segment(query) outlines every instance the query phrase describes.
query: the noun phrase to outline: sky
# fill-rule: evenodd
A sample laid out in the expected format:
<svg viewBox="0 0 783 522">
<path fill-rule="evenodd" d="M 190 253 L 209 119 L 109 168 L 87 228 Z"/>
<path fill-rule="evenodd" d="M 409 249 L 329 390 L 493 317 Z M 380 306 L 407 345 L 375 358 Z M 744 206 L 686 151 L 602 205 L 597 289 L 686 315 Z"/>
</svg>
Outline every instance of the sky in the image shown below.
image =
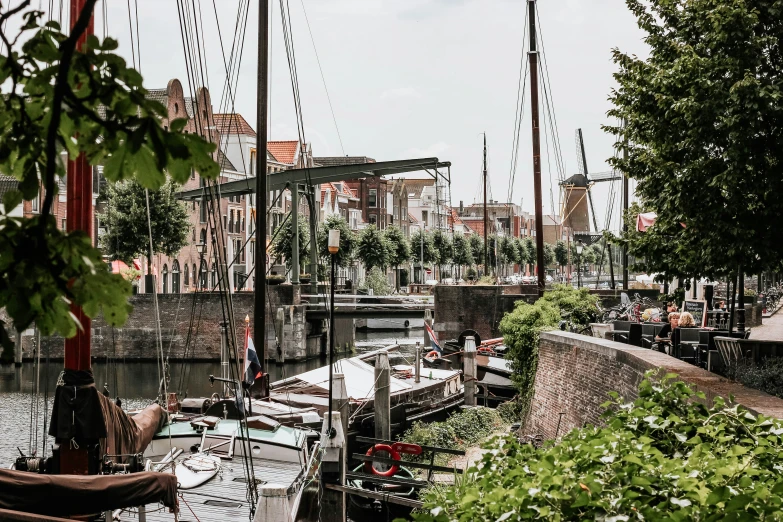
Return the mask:
<svg viewBox="0 0 783 522">
<path fill-rule="evenodd" d="M 451 198 L 453 205 L 481 201 L 482 132 L 487 135 L 491 199 L 508 201 L 515 118 L 527 3 L 521 0 L 283 0 L 289 5 L 306 141 L 311 142 L 315 156 L 345 155 L 368 156 L 380 161 L 434 156 L 451 163 Z M 601 130 L 601 124 L 615 124 L 606 116 L 616 68 L 611 59 L 612 48 L 644 57 L 647 50 L 633 16 L 621 0 L 539 0 L 538 5 L 540 22 L 539 31 L 549 76 L 551 106 L 557 120 L 557 131 L 566 176 L 577 172 L 575 129 L 583 129 L 588 168 L 592 172 L 608 171 L 606 160 L 614 154 L 614 138 Z M 187 79 L 176 0 L 131 0 L 130 5 L 138 4 L 140 68 L 148 88 L 164 87 L 171 78 Z M 270 140 L 297 139 L 292 90 L 282 35 L 279 2 L 272 0 L 271 37 Z M 214 105 L 220 100 L 226 75 L 218 36 L 217 21 L 226 47 L 233 36 L 239 0 L 194 0 L 202 9 L 208 81 Z M 235 95 L 235 109 L 256 127 L 257 1 L 253 0 L 250 10 L 247 33 Z M 533 212 L 533 189 L 531 127 L 528 93 L 519 138 L 519 151 L 512 201 Z M 121 42 L 119 52 L 132 62 L 127 2 L 113 0 L 106 5 L 107 32 Z M 560 206 L 555 161 L 547 162 L 547 142 L 553 159 L 554 144 L 541 137 L 544 213 Z M 600 228 L 605 226 L 609 184 L 604 182 L 592 190 Z M 96 11 L 96 34 L 103 34 L 102 5 Z M 334 114 L 333 119 L 314 49 L 318 56 Z M 610 229 L 619 225 L 616 203 Z M 523 90 L 529 93 L 529 79 Z"/>
</svg>

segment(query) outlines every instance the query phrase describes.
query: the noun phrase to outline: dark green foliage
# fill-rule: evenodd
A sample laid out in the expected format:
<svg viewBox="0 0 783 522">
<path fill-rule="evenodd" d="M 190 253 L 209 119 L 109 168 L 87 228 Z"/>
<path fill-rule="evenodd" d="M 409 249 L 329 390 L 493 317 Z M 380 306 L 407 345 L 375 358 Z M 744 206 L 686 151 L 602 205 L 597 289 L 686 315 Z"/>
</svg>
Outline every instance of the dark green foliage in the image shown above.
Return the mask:
<svg viewBox="0 0 783 522">
<path fill-rule="evenodd" d="M 482 265 L 484 262 L 484 243 L 483 238 L 476 234 L 471 234 L 468 238 L 475 265 Z"/>
<path fill-rule="evenodd" d="M 168 113 L 159 102 L 147 99 L 141 75 L 116 54 L 117 40 L 88 37 L 84 52 L 75 52 L 78 34 L 64 35 L 55 21 L 41 27 L 43 12 L 28 10 L 23 2 L 18 11 L 6 10 L 2 29 L 4 38 L 22 45 L 3 45 L 0 54 L 0 79 L 6 88 L 0 99 L 0 171 L 19 180 L 19 190 L 6 193 L 3 199 L 6 211 L 38 196 L 41 184 L 46 189 L 40 215 L 24 219 L 0 216 L 0 307 L 5 309 L 13 324 L 2 327 L 22 330 L 35 323 L 45 336 L 56 332 L 69 338 L 78 328 L 67 303 L 81 305 L 88 316 L 95 317 L 100 311 L 110 324 L 122 324 L 127 316 L 130 285 L 119 275 L 111 275 L 103 263 L 101 254 L 82 233 L 67 233 L 57 228 L 51 216 L 59 179 L 65 175 L 65 163 L 59 160 L 65 150 L 72 159 L 83 153 L 90 165 L 103 164 L 105 178 L 111 182 L 133 178 L 143 186 L 154 190 L 162 186 L 169 175 L 175 182 L 185 182 L 193 169 L 206 178 L 214 178 L 220 169 L 211 156 L 216 147 L 195 134 L 184 133 L 185 119 L 171 121 L 165 130 L 160 122 Z M 6 331 L 0 340 L 5 345 L 12 336 Z M 19 34 L 9 34 L 8 28 L 21 27 Z M 89 10 L 96 2 L 88 2 Z"/>
<path fill-rule="evenodd" d="M 318 250 L 322 260 L 326 263 L 331 263 L 330 259 L 331 255 L 328 250 L 328 231 L 336 228 L 340 230 L 340 238 L 339 249 L 335 256 L 335 265 L 342 267 L 349 267 L 353 260 L 358 242 L 356 234 L 350 229 L 345 219 L 339 215 L 330 215 L 319 229 L 318 234 Z M 322 280 L 319 275 L 319 280 Z"/>
<path fill-rule="evenodd" d="M 596 322 L 598 318 L 598 311 L 597 304 L 599 300 L 597 296 L 590 294 L 587 288 L 576 289 L 568 285 L 555 285 L 552 290 L 545 293 L 542 299 L 551 303 L 559 309 L 562 315 L 568 315 L 571 322 L 581 326 L 587 326 L 589 323 Z"/>
<path fill-rule="evenodd" d="M 552 266 L 555 262 L 555 254 L 554 247 L 546 242 L 544 245 L 544 263 L 545 267 Z"/>
<path fill-rule="evenodd" d="M 368 271 L 375 267 L 385 269 L 390 263 L 390 246 L 384 234 L 376 229 L 374 226 L 370 225 L 360 233 L 357 248 L 357 258 L 362 261 Z"/>
<path fill-rule="evenodd" d="M 453 245 L 449 236 L 440 230 L 436 230 L 433 234 L 433 244 L 436 256 L 435 263 L 439 265 L 442 265 L 450 263 L 453 257 Z"/>
<path fill-rule="evenodd" d="M 270 252 L 275 259 L 285 258 L 286 267 L 291 270 L 291 257 L 293 250 L 293 238 L 294 234 L 293 219 L 289 215 L 274 231 L 275 238 L 271 245 Z M 299 244 L 299 252 L 300 270 L 304 269 L 304 265 L 307 261 L 309 255 L 310 249 L 308 218 L 300 214 L 298 218 Z"/>
<path fill-rule="evenodd" d="M 528 247 L 528 244 L 526 239 L 520 237 L 515 239 L 518 255 L 519 253 L 519 263 L 522 265 L 529 264 L 534 261 L 531 256 L 531 252 Z"/>
<path fill-rule="evenodd" d="M 411 257 L 411 247 L 410 243 L 399 228 L 391 224 L 384 232 L 385 239 L 389 248 L 389 265 L 397 267 L 409 261 Z"/>
<path fill-rule="evenodd" d="M 471 266 L 474 262 L 474 257 L 470 242 L 464 235 L 459 234 L 455 234 L 453 238 L 453 261 L 460 269 L 464 266 Z"/>
<path fill-rule="evenodd" d="M 504 269 L 502 273 L 507 273 L 507 266 L 519 262 L 520 255 L 517 247 L 517 243 L 514 238 L 507 236 L 500 236 L 498 243 L 498 250 L 499 260 Z"/>
<path fill-rule="evenodd" d="M 481 441 L 494 432 L 500 429 L 505 424 L 496 410 L 484 407 L 476 407 L 463 410 L 450 416 L 446 421 L 429 423 L 416 422 L 401 436 L 401 440 L 408 443 L 452 449 L 464 449 Z M 436 463 L 443 464 L 454 456 L 441 454 L 436 457 Z M 429 461 L 431 453 L 426 453 L 414 459 L 420 461 Z"/>
<path fill-rule="evenodd" d="M 783 258 L 783 227 L 778 226 L 783 212 L 783 125 L 783 54 L 778 51 L 783 43 L 783 14 L 779 0 L 693 0 L 688 2 L 664 0 L 626 0 L 650 48 L 647 59 L 614 50 L 613 56 L 619 70 L 615 75 L 618 86 L 609 97 L 614 106 L 609 116 L 628 123 L 623 127 L 605 127 L 621 144 L 628 143 L 628 160 L 619 155 L 609 161 L 613 166 L 637 181 L 636 193 L 643 211 L 657 213 L 657 222 L 646 233 L 636 233 L 634 226 L 626 239 L 630 252 L 647 272 L 664 272 L 670 277 L 708 276 L 716 280 L 741 265 L 748 274 L 778 266 Z"/>
<path fill-rule="evenodd" d="M 101 246 L 111 259 L 119 259 L 127 263 L 141 255 L 149 255 L 149 232 L 145 188 L 133 179 L 108 185 L 104 195 L 107 210 L 100 216 L 108 231 L 101 237 Z M 176 198 L 180 188 L 168 180 L 159 190 L 149 190 L 150 221 L 152 232 L 153 254 L 162 254 L 173 257 L 187 244 L 191 227 L 186 206 Z"/>
<path fill-rule="evenodd" d="M 467 269 L 466 276 L 468 280 L 474 280 L 477 276 L 477 272 L 473 267 Z"/>
<path fill-rule="evenodd" d="M 750 388 L 756 389 L 777 397 L 783 398 L 783 358 L 777 357 L 764 359 L 760 364 L 746 363 L 741 363 L 730 367 L 727 377 L 737 381 Z"/>
<path fill-rule="evenodd" d="M 496 409 L 498 414 L 504 422 L 511 424 L 522 421 L 527 413 L 527 406 L 525 402 L 516 397 L 515 398 L 506 402 L 499 404 Z"/>
<path fill-rule="evenodd" d="M 569 264 L 568 248 L 565 241 L 561 240 L 558 240 L 554 248 L 555 257 L 557 265 L 561 267 L 565 266 Z"/>
<path fill-rule="evenodd" d="M 437 254 L 434 246 L 432 234 L 426 232 L 422 234 L 421 231 L 417 231 L 411 238 L 411 256 L 414 261 L 421 264 L 422 241 L 423 241 L 424 263 L 427 264 L 435 262 L 437 258 Z"/>
<path fill-rule="evenodd" d="M 671 375 L 655 382 L 649 373 L 639 386 L 638 398 L 629 404 L 614 392 L 604 406 L 608 408 L 605 428 L 589 426 L 572 431 L 556 444 L 539 449 L 509 438 L 493 445 L 495 451 L 487 453 L 467 478 L 468 483 L 424 493 L 424 508 L 413 517 L 420 522 L 445 522 L 455 520 L 541 520 L 666 521 L 783 520 L 783 480 L 779 471 L 783 450 L 783 425 L 780 420 L 755 415 L 737 406 L 727 407 L 723 398 L 716 398 L 711 408 L 704 405 L 705 397 Z"/>
</svg>

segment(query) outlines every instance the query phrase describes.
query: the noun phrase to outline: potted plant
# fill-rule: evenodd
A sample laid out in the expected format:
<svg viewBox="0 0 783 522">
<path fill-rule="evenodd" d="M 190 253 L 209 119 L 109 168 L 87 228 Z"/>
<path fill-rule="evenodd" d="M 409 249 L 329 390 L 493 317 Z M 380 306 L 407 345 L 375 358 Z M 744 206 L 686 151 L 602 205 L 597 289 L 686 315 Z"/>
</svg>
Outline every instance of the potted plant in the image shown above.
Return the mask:
<svg viewBox="0 0 783 522">
<path fill-rule="evenodd" d="M 746 288 L 744 292 L 744 304 L 751 304 L 755 305 L 757 303 L 758 297 L 756 290 Z"/>
<path fill-rule="evenodd" d="M 267 284 L 270 285 L 279 285 L 285 282 L 286 281 L 286 277 L 284 275 L 272 274 L 268 276 L 267 277 Z"/>
<path fill-rule="evenodd" d="M 308 273 L 303 273 L 305 274 L 300 274 L 300 283 L 303 284 L 309 284 L 311 280 L 311 275 Z"/>
</svg>

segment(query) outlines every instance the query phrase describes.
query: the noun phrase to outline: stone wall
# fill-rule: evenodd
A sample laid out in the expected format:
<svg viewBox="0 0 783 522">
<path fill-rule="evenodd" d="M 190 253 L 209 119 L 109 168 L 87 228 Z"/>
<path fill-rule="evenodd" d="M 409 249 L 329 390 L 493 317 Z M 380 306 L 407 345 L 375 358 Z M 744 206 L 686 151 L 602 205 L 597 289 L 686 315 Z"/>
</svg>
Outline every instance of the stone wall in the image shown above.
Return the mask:
<svg viewBox="0 0 783 522">
<path fill-rule="evenodd" d="M 164 353 L 172 359 L 216 360 L 220 358 L 220 323 L 223 319 L 221 294 L 217 292 L 200 292 L 177 294 L 158 294 L 162 336 Z M 109 327 L 100 316 L 92 321 L 92 356 L 99 358 L 111 355 L 115 357 L 139 360 L 155 360 L 157 356 L 154 298 L 153 294 L 138 294 L 130 297 L 129 302 L 134 307 L 125 325 L 120 328 Z M 275 327 L 276 310 L 293 300 L 293 287 L 289 285 L 268 286 L 267 329 L 267 348 L 270 355 L 276 353 Z M 251 329 L 254 306 L 254 295 L 250 292 L 236 292 L 232 297 L 234 311 L 236 340 L 240 353 L 244 349 L 245 317 L 249 315 Z M 59 359 L 63 357 L 64 339 L 58 336 L 42 339 L 43 353 L 48 349 L 52 358 Z M 316 334 L 320 332 L 322 320 L 315 325 L 304 324 L 300 316 L 297 322 L 297 330 L 303 340 L 312 330 Z M 28 330 L 22 339 L 23 353 L 24 358 L 32 358 L 32 330 Z M 312 340 L 307 354 L 320 348 L 321 343 Z M 251 333 L 257 348 L 261 342 L 258 334 Z M 353 341 L 347 334 L 349 328 L 345 327 L 345 339 L 337 339 L 343 342 Z M 301 354 L 295 353 L 290 359 L 301 360 Z"/>
<path fill-rule="evenodd" d="M 608 392 L 615 391 L 628 400 L 635 399 L 637 387 L 647 369 L 659 369 L 666 373 L 675 373 L 698 390 L 704 392 L 709 402 L 716 396 L 727 397 L 733 393 L 736 401 L 752 411 L 783 419 L 783 400 L 729 381 L 722 377 L 659 352 L 565 332 L 544 332 L 539 347 L 539 360 L 531 409 L 525 428 L 528 433 L 541 434 L 548 440 L 585 424 L 601 424 L 601 404 L 608 400 Z"/>
</svg>

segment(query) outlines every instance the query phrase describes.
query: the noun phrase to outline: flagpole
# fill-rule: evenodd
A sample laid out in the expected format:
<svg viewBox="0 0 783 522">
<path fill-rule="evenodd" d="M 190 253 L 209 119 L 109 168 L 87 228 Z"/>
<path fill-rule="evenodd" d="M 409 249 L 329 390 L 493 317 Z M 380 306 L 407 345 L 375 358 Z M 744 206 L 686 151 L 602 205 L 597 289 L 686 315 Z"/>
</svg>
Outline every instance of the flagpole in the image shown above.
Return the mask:
<svg viewBox="0 0 783 522">
<path fill-rule="evenodd" d="M 243 388 L 246 382 L 246 378 L 248 363 L 248 353 L 250 334 L 250 318 L 247 314 L 245 319 L 246 327 L 245 344 L 243 366 L 245 369 L 243 373 L 242 381 Z M 249 386 L 247 386 L 246 390 L 248 398 L 248 409 L 249 417 L 252 417 L 252 394 Z"/>
</svg>

